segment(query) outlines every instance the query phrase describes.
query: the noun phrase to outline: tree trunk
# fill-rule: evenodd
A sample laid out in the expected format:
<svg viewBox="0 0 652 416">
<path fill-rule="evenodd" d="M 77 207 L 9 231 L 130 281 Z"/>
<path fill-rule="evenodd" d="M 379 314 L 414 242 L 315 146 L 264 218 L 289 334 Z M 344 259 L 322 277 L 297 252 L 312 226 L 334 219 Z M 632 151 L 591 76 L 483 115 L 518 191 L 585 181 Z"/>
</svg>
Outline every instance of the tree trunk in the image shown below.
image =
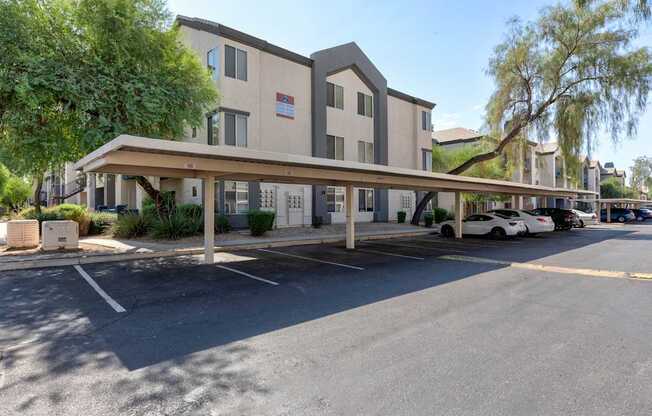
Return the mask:
<svg viewBox="0 0 652 416">
<path fill-rule="evenodd" d="M 506 146 L 515 139 L 527 123 L 525 122 L 515 123 L 513 128 L 509 132 L 500 142 L 495 149 L 489 152 L 476 155 L 455 168 L 446 173 L 450 174 L 458 175 L 464 172 L 476 164 L 494 159 L 502 154 Z M 410 224 L 419 225 L 419 221 L 428 203 L 433 197 L 436 194 L 433 192 L 428 192 L 417 205 Z"/>
<path fill-rule="evenodd" d="M 40 195 L 42 190 L 44 173 L 39 175 L 35 177 L 36 184 L 34 192 L 34 201 L 35 213 L 37 214 L 41 214 L 41 202 Z"/>
<path fill-rule="evenodd" d="M 147 194 L 155 203 L 159 216 L 167 216 L 174 208 L 174 200 L 170 201 L 169 207 L 164 200 L 160 191 L 154 188 L 147 178 L 143 176 L 136 176 L 136 181 L 143 189 Z"/>
</svg>

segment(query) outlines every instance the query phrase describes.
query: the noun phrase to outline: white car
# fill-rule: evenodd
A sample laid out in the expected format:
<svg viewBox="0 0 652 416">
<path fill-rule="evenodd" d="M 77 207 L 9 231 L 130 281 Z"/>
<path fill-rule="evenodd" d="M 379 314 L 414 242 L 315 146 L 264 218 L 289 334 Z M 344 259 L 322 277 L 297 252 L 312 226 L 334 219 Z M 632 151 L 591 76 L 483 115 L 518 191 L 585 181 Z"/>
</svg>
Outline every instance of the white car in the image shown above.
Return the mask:
<svg viewBox="0 0 652 416">
<path fill-rule="evenodd" d="M 463 220 L 463 224 L 462 228 L 463 234 L 472 235 L 490 235 L 495 238 L 504 238 L 524 234 L 527 230 L 523 221 L 513 219 L 497 214 L 475 214 L 469 216 Z M 455 236 L 455 221 L 448 221 L 441 223 L 440 230 L 441 235 L 449 238 Z"/>
<path fill-rule="evenodd" d="M 574 209 L 570 210 L 575 213 L 578 217 L 579 219 L 579 223 L 581 228 L 585 227 L 587 225 L 594 225 L 598 224 L 598 219 L 596 214 L 594 213 L 588 213 L 580 210 Z"/>
<path fill-rule="evenodd" d="M 496 209 L 488 212 L 499 214 L 511 218 L 523 221 L 526 227 L 526 234 L 532 235 L 547 232 L 552 232 L 555 230 L 555 226 L 554 222 L 550 216 L 538 215 L 532 211 L 513 209 Z"/>
</svg>

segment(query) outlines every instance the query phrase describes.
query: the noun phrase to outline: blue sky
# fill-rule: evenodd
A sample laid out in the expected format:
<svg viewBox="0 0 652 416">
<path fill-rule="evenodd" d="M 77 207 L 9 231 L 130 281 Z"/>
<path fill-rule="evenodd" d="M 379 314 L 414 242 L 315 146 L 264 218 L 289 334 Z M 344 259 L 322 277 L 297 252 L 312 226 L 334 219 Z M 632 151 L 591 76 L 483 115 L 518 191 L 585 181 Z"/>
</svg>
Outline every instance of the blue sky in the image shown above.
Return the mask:
<svg viewBox="0 0 652 416">
<path fill-rule="evenodd" d="M 352 41 L 357 43 L 387 78 L 389 87 L 438 103 L 432 115 L 436 130 L 459 126 L 478 129 L 482 126 L 484 106 L 493 90 L 493 83 L 484 73 L 494 45 L 501 41 L 508 17 L 519 16 L 523 21 L 535 18 L 540 8 L 553 2 L 540 0 L 516 1 L 357 1 L 256 1 L 218 2 L 207 0 L 168 0 L 173 13 L 212 20 L 264 39 L 277 45 L 307 56 L 315 51 Z M 603 161 L 614 161 L 619 168 L 629 167 L 633 158 L 642 155 L 652 156 L 652 96 L 647 112 L 641 120 L 638 136 L 614 146 L 605 134 L 594 156 Z M 639 43 L 652 46 L 652 28 L 647 27 Z"/>
</svg>

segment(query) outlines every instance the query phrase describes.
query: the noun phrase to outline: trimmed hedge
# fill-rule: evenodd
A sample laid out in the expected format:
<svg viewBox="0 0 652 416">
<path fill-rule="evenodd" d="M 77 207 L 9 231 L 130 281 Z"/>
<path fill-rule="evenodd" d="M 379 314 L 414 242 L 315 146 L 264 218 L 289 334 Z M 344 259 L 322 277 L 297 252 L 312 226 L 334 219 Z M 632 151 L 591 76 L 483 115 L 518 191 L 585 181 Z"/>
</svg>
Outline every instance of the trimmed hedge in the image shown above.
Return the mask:
<svg viewBox="0 0 652 416">
<path fill-rule="evenodd" d="M 231 226 L 227 216 L 221 215 L 216 215 L 215 218 L 215 232 L 220 233 L 227 233 L 231 230 Z"/>
<path fill-rule="evenodd" d="M 435 223 L 439 224 L 440 223 L 446 220 L 448 215 L 448 211 L 446 209 L 442 208 L 434 208 L 433 211 L 434 219 Z"/>
<path fill-rule="evenodd" d="M 258 210 L 250 210 L 247 215 L 249 227 L 251 232 L 251 236 L 262 236 L 266 232 L 272 229 L 275 217 L 275 213 L 274 212 Z"/>
</svg>

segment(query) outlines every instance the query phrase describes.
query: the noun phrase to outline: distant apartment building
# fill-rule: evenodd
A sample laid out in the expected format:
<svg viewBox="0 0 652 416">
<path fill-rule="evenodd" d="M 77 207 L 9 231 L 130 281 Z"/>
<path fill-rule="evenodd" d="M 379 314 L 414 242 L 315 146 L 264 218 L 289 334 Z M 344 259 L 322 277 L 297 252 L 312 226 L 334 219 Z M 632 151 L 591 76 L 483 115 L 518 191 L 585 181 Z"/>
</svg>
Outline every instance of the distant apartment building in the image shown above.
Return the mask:
<svg viewBox="0 0 652 416">
<path fill-rule="evenodd" d="M 202 19 L 178 16 L 177 21 L 184 40 L 197 54 L 208 69 L 220 93 L 220 102 L 206 114 L 203 127 L 188 129 L 182 141 L 219 146 L 227 146 L 407 168 L 430 170 L 432 143 L 431 112 L 436 104 L 389 87 L 384 76 L 354 42 L 318 51 L 307 57 L 220 24 Z M 274 210 L 278 227 L 310 225 L 315 217 L 321 217 L 324 223 L 345 222 L 345 191 L 339 187 L 230 181 L 226 178 L 215 183 L 217 212 L 228 216 L 234 227 L 246 226 L 246 214 L 249 209 Z M 411 215 L 419 195 L 412 191 L 359 188 L 355 190 L 356 221 L 395 221 L 399 210 Z M 90 206 L 107 206 L 126 205 L 130 208 L 140 208 L 145 193 L 132 178 L 122 175 L 89 175 L 86 200 Z M 202 203 L 202 181 L 197 179 L 149 178 L 159 190 L 172 192 L 177 203 Z"/>
<path fill-rule="evenodd" d="M 518 160 L 512 161 L 514 167 L 511 180 L 516 182 L 560 188 L 590 190 L 599 193 L 600 181 L 600 164 L 585 157 L 581 159 L 581 167 L 578 182 L 572 181 L 568 173 L 565 161 L 558 143 L 554 142 L 539 143 L 528 140 L 519 153 Z M 449 129 L 433 131 L 433 146 L 441 146 L 448 150 L 478 143 L 484 138 L 484 134 L 474 130 L 459 127 Z M 560 198 L 536 198 L 522 197 L 521 206 L 525 209 L 529 209 L 543 206 L 565 208 L 570 208 L 575 202 Z M 480 204 L 468 202 L 466 212 L 475 212 L 514 206 L 516 202 L 514 198 L 505 202 L 498 202 L 490 201 Z M 454 194 L 443 192 L 438 194 L 438 206 L 450 210 L 454 207 Z M 577 204 L 581 209 L 594 210 L 594 203 L 581 202 Z"/>
</svg>

